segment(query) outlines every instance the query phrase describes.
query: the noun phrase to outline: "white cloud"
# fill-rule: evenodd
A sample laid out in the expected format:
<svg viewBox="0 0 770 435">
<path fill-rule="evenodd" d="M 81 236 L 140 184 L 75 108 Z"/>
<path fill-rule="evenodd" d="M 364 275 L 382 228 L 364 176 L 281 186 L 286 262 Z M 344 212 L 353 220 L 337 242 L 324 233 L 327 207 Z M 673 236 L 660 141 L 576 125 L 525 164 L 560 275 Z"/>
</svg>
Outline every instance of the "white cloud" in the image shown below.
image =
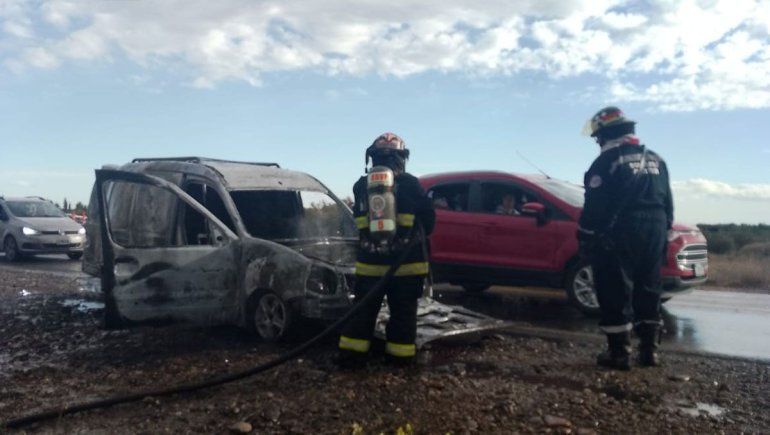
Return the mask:
<svg viewBox="0 0 770 435">
<path fill-rule="evenodd" d="M 40 2 L 0 1 L 0 23 L 10 42 L 0 42 L 0 58 L 7 67 L 19 72 L 26 68 L 54 68 L 65 62 L 99 61 L 124 56 L 144 67 L 173 66 L 175 71 L 189 71 L 188 83 L 200 88 L 212 88 L 222 81 L 237 80 L 260 86 L 264 73 L 309 70 L 334 75 L 378 75 L 404 77 L 428 71 L 466 74 L 470 76 L 512 75 L 524 71 L 543 72 L 555 79 L 586 74 L 606 78 L 612 85 L 608 96 L 622 101 L 644 101 L 666 110 L 722 110 L 770 107 L 770 3 L 765 0 L 664 1 L 636 2 L 629 0 L 530 1 L 526 2 L 450 0 L 372 2 L 352 0 L 312 0 L 251 2 L 245 0 L 83 1 L 47 0 Z"/>
<path fill-rule="evenodd" d="M 768 210 L 770 214 L 770 184 L 758 184 L 750 183 L 734 184 L 718 181 L 699 178 L 682 181 L 676 181 L 672 183 L 675 198 L 679 194 L 700 197 L 722 198 L 744 200 L 767 202 Z"/>
</svg>

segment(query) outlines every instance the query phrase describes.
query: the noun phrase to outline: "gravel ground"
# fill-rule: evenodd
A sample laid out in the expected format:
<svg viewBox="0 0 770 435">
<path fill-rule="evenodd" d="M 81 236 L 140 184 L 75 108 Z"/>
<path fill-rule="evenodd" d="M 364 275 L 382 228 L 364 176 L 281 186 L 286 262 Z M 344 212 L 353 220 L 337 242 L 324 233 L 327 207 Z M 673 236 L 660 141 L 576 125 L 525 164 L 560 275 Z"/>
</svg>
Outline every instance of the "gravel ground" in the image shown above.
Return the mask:
<svg viewBox="0 0 770 435">
<path fill-rule="evenodd" d="M 25 428 L 29 432 L 58 433 L 228 433 L 476 433 L 679 433 L 766 432 L 770 426 L 770 367 L 766 363 L 670 353 L 665 355 L 665 367 L 620 373 L 594 368 L 593 359 L 598 344 L 498 334 L 473 344 L 461 346 L 434 344 L 423 350 L 415 367 L 393 368 L 376 357 L 358 370 L 340 371 L 332 364 L 334 341 L 312 350 L 304 357 L 256 377 L 194 393 L 138 402 L 66 417 Z M 199 328 L 181 325 L 113 331 L 99 329 L 99 320 L 98 295 L 79 291 L 77 281 L 53 275 L 0 270 L 0 421 L 45 408 L 197 380 L 259 364 L 291 348 L 261 343 L 235 328 Z"/>
</svg>

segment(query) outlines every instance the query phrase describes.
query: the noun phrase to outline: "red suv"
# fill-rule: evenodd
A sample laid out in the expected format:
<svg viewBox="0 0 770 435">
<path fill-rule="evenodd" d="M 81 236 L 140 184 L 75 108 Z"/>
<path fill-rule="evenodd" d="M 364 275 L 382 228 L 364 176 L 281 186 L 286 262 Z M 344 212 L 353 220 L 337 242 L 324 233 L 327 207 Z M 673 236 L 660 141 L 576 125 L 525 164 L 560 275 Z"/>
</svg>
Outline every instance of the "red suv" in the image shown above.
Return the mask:
<svg viewBox="0 0 770 435">
<path fill-rule="evenodd" d="M 579 257 L 576 237 L 577 223 L 582 209 L 584 194 L 582 186 L 543 176 L 479 171 L 437 174 L 420 177 L 420 182 L 431 197 L 436 211 L 436 227 L 431 237 L 431 261 L 436 281 L 457 284 L 472 292 L 483 291 L 491 285 L 542 285 L 565 289 L 571 302 L 582 311 L 589 314 L 598 312 L 591 268 Z M 662 271 L 665 299 L 707 281 L 708 264 L 706 239 L 697 228 L 675 223 L 669 234 L 668 252 Z"/>
</svg>

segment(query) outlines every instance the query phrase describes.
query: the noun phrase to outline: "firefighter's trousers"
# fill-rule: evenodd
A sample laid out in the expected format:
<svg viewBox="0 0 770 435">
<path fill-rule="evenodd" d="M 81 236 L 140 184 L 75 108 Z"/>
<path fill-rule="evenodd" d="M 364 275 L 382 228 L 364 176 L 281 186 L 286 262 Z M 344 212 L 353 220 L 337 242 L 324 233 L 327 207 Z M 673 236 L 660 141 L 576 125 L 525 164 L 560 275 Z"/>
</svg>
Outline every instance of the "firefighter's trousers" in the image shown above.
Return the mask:
<svg viewBox="0 0 770 435">
<path fill-rule="evenodd" d="M 597 295 L 601 313 L 600 328 L 607 334 L 620 333 L 631 330 L 634 324 L 660 324 L 661 283 L 660 270 L 663 261 L 667 240 L 666 219 L 663 211 L 654 210 L 632 213 L 619 220 L 612 234 L 610 248 L 599 248 L 591 258 Z"/>
<path fill-rule="evenodd" d="M 386 337 L 387 341 L 385 350 L 388 355 L 399 358 L 413 358 L 416 353 L 415 339 L 416 335 L 416 323 L 418 300 L 422 296 L 424 276 L 420 275 L 394 277 L 385 284 L 387 300 L 390 313 L 390 317 L 386 327 Z M 355 316 L 349 321 L 343 329 L 339 344 L 340 350 L 353 353 L 363 354 L 369 351 L 370 346 L 377 317 L 384 300 L 380 297 L 372 300 Z M 381 277 L 357 276 L 355 295 L 356 302 L 360 300 L 375 286 Z"/>
</svg>

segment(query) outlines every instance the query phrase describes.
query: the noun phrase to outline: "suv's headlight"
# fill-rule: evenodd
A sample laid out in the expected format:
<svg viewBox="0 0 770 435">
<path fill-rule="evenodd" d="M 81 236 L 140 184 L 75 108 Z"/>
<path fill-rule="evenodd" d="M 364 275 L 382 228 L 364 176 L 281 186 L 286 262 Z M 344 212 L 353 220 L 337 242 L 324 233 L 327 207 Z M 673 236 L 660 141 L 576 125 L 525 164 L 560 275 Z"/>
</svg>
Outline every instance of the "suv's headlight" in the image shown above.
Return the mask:
<svg viewBox="0 0 770 435">
<path fill-rule="evenodd" d="M 23 226 L 22 231 L 23 234 L 28 236 L 40 234 L 41 233 L 37 230 L 33 229 L 29 227 L 24 227 Z"/>
<path fill-rule="evenodd" d="M 312 266 L 306 284 L 306 289 L 317 294 L 328 295 L 334 294 L 338 285 L 338 280 L 336 274 L 331 269 L 317 266 Z"/>
<path fill-rule="evenodd" d="M 85 228 L 81 227 L 78 231 L 78 234 L 83 235 L 87 234 L 86 233 L 86 232 Z"/>
</svg>

